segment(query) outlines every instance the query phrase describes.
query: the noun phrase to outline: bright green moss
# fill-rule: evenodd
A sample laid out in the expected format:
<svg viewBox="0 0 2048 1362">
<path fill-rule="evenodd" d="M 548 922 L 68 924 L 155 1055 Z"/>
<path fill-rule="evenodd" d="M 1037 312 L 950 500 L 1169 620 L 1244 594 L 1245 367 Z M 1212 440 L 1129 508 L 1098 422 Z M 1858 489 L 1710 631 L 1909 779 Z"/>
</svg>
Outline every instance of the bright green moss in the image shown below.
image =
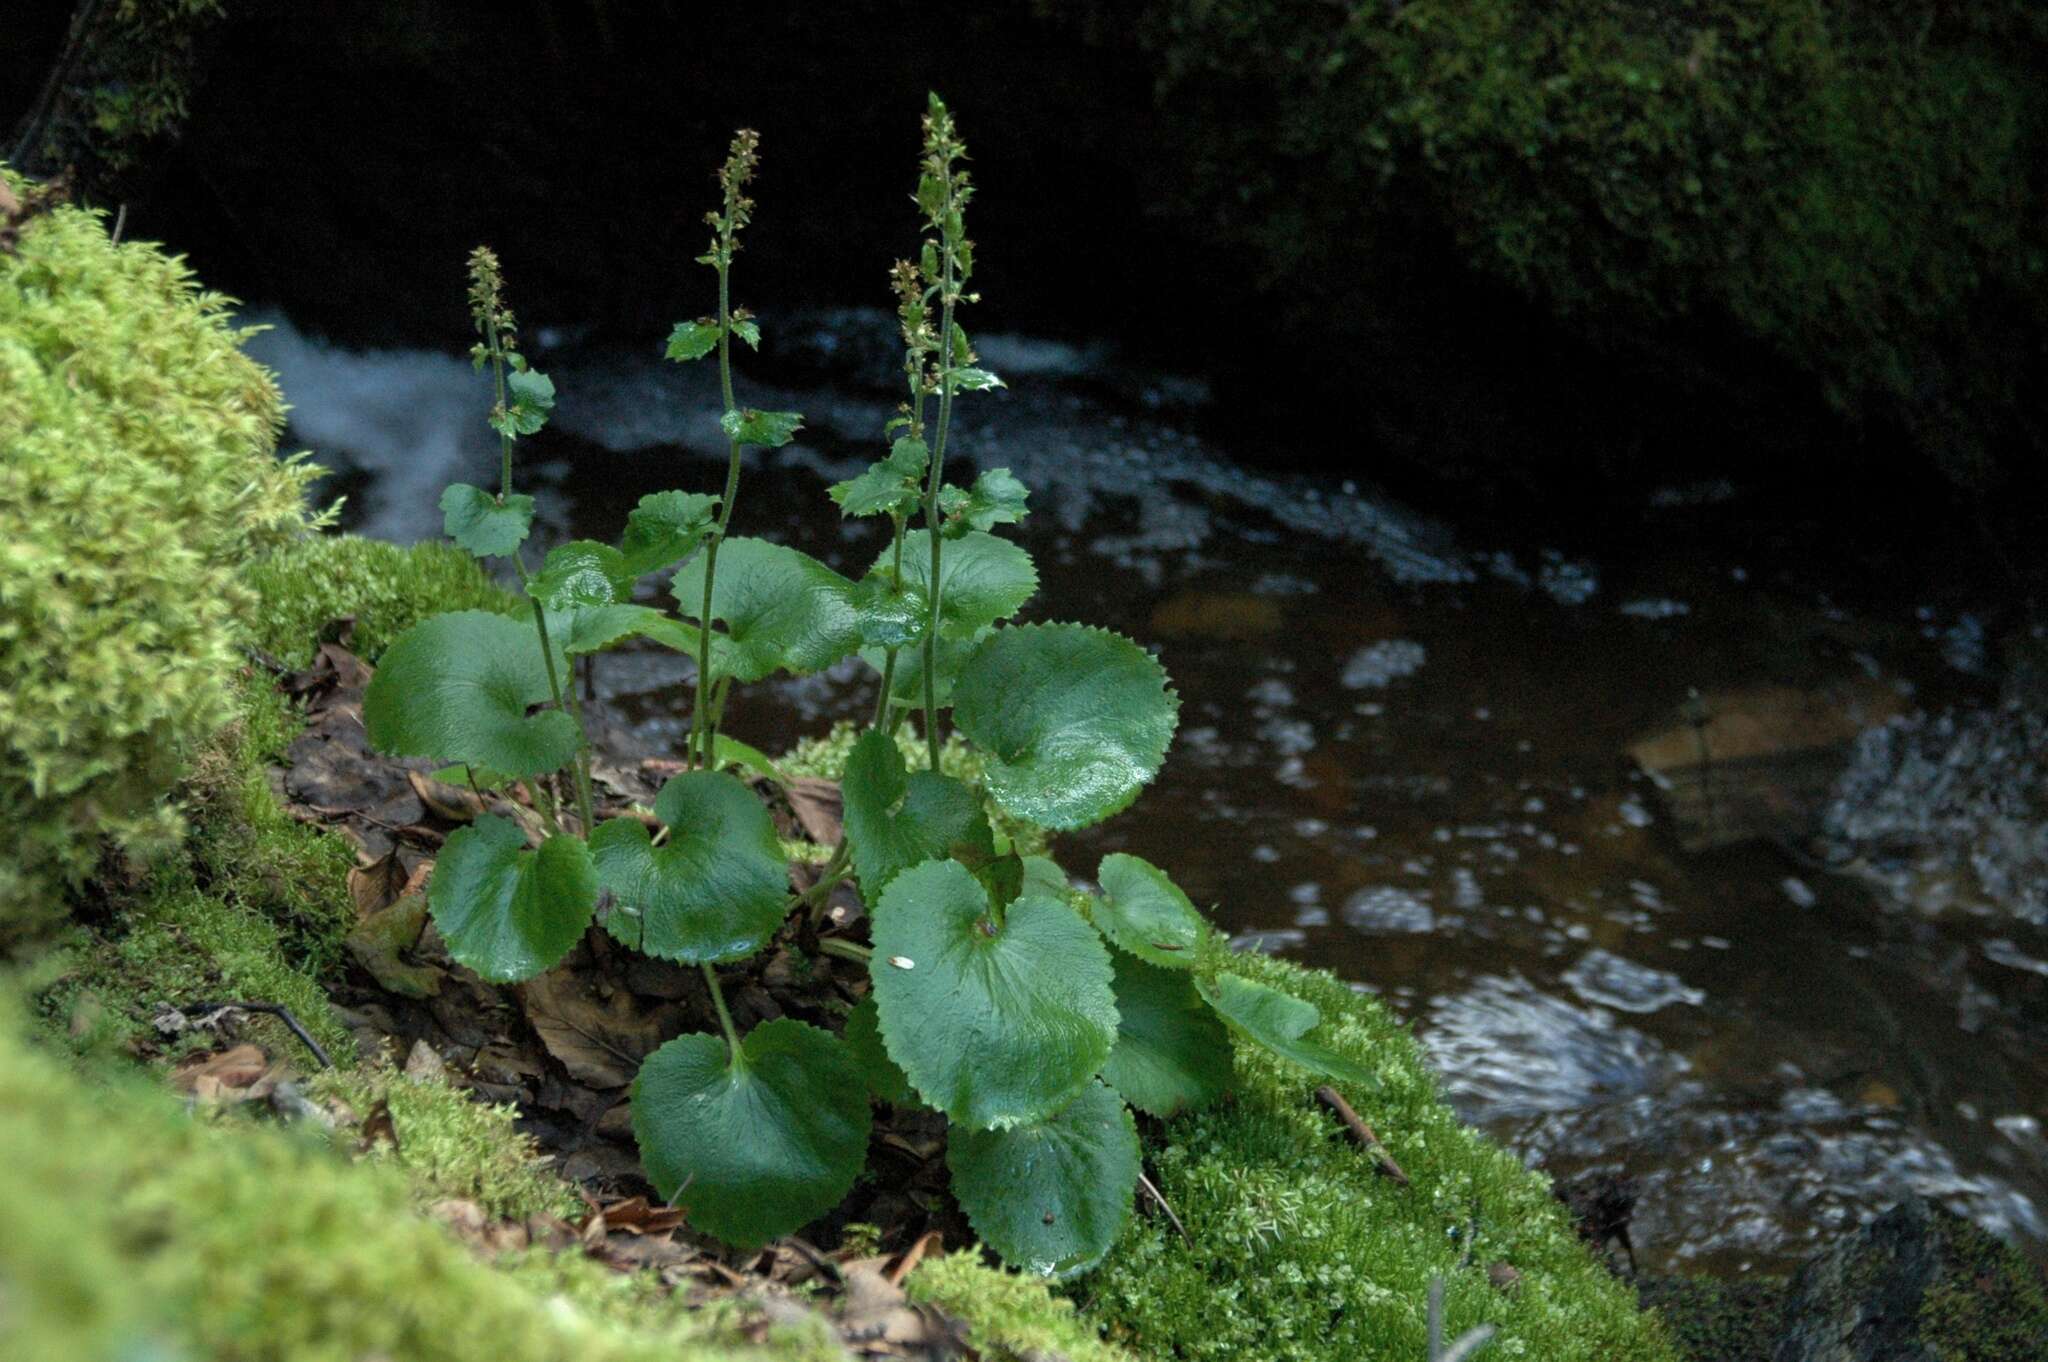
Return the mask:
<svg viewBox="0 0 2048 1362">
<path fill-rule="evenodd" d="M 81 881 L 109 842 L 143 854 L 174 843 L 180 821 L 165 797 L 192 751 L 232 717 L 241 633 L 254 601 L 235 573 L 245 558 L 301 530 L 307 466 L 275 459 L 282 407 L 268 373 L 241 353 L 220 297 L 197 292 L 185 267 L 147 244 L 110 245 L 100 215 L 64 206 L 30 223 L 13 254 L 0 254 L 0 518 L 0 783 L 0 820 L 10 832 L 0 859 L 0 943 L 48 924 L 66 886 Z"/>
<path fill-rule="evenodd" d="M 238 1000 L 278 1003 L 290 1009 L 341 1062 L 353 1053 L 351 1038 L 335 1019 L 318 981 L 339 966 L 343 939 L 355 920 L 345 884 L 355 854 L 346 840 L 290 818 L 270 790 L 267 768 L 299 729 L 288 701 L 254 676 L 237 687 L 242 716 L 198 754 L 184 792 L 192 831 L 184 846 L 153 859 L 133 881 L 107 881 L 61 949 L 67 963 L 55 984 L 39 993 L 40 1008 L 85 1050 L 154 1040 L 151 1019 L 159 1005 Z M 278 1022 L 261 1019 L 252 1035 L 277 1053 L 291 1052 L 298 1044 Z"/>
<path fill-rule="evenodd" d="M 256 635 L 257 644 L 291 666 L 304 666 L 316 651 L 322 629 L 343 616 L 355 619 L 351 650 L 373 662 L 400 633 L 427 616 L 445 611 L 483 609 L 516 614 L 524 605 L 491 582 L 472 558 L 451 545 L 433 540 L 409 547 L 348 535 L 328 535 L 299 540 L 250 563 L 243 577 L 260 594 L 264 604 Z"/>
<path fill-rule="evenodd" d="M 1070 1302 L 1049 1295 L 1041 1282 L 984 1265 L 975 1253 L 957 1253 L 927 1260 L 905 1282 L 911 1300 L 935 1306 L 966 1324 L 970 1343 L 994 1362 L 1055 1356 L 1074 1362 L 1120 1362 L 1131 1355 L 1101 1339 L 1097 1328 L 1076 1314 Z"/>
<path fill-rule="evenodd" d="M 821 1362 L 835 1355 L 821 1326 L 785 1325 L 761 1347 L 740 1342 L 741 1308 L 689 1312 L 644 1278 L 628 1279 L 578 1255 L 522 1254 L 495 1270 L 414 1210 L 408 1184 L 391 1169 L 347 1165 L 315 1138 L 241 1123 L 201 1124 L 180 1115 L 170 1098 L 129 1079 L 91 1088 L 19 1043 L 11 1014 L 0 1028 L 0 1333 L 0 1356 L 101 1362 L 195 1358 L 232 1362 L 357 1362 L 377 1356 L 417 1362 L 710 1362 Z"/>
<path fill-rule="evenodd" d="M 317 1094 L 342 1100 L 359 1115 L 366 1115 L 381 1102 L 389 1112 L 396 1135 L 396 1149 L 380 1144 L 384 1154 L 405 1169 L 421 1202 L 455 1198 L 474 1202 L 495 1219 L 522 1219 L 534 1214 L 573 1215 L 583 1206 L 568 1183 L 546 1170 L 547 1160 L 530 1137 L 515 1130 L 516 1108 L 482 1104 L 444 1079 L 415 1080 L 385 1067 L 364 1067 L 322 1075 L 315 1085 Z"/>
<path fill-rule="evenodd" d="M 1160 1187 L 1194 1240 L 1190 1248 L 1160 1215 L 1136 1216 L 1105 1266 L 1069 1289 L 1110 1337 L 1149 1357 L 1311 1362 L 1425 1357 L 1424 1306 L 1430 1277 L 1445 1276 L 1449 1335 L 1489 1321 L 1500 1329 L 1484 1357 L 1545 1362 L 1666 1362 L 1672 1355 L 1657 1323 L 1586 1253 L 1544 1179 L 1458 1119 L 1440 1097 L 1411 1036 L 1374 1000 L 1359 996 L 1330 976 L 1259 956 L 1245 956 L 1233 967 L 1317 1004 L 1328 1044 L 1382 1076 L 1381 1092 L 1349 1094 L 1413 1181 L 1406 1189 L 1380 1177 L 1311 1095 L 1318 1080 L 1245 1044 L 1237 1048 L 1238 1092 L 1224 1103 L 1167 1123 L 1151 1161 Z M 1488 1282 L 1488 1267 L 1502 1260 L 1520 1272 L 1519 1286 L 1505 1294 Z"/>
<path fill-rule="evenodd" d="M 838 780 L 843 773 L 845 762 L 864 726 L 849 720 L 839 720 L 824 735 L 801 740 L 776 762 L 785 775 Z M 957 733 L 948 732 L 940 750 L 939 768 L 942 773 L 973 784 L 979 784 L 983 773 L 982 757 Z M 1013 848 L 1022 855 L 1045 853 L 1049 836 L 1042 828 L 1018 820 L 991 804 L 988 811 L 995 829 L 1010 839 Z M 909 771 L 923 770 L 929 758 L 925 743 L 913 726 L 905 723 L 894 736 Z"/>
</svg>

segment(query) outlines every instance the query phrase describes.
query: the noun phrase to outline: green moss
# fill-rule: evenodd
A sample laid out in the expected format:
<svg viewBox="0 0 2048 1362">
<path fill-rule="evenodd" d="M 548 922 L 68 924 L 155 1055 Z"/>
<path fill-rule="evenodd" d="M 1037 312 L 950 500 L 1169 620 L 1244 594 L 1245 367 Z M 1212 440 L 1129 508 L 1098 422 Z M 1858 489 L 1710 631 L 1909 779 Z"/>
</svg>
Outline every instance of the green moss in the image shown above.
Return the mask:
<svg viewBox="0 0 2048 1362">
<path fill-rule="evenodd" d="M 1725 1280 L 1703 1277 L 1661 1277 L 1638 1281 L 1639 1298 L 1664 1321 L 1679 1356 L 1687 1362 L 1743 1362 L 1770 1357 L 1782 1330 L 1787 1288 L 1784 1279 L 1769 1277 Z"/>
<path fill-rule="evenodd" d="M 907 1279 L 906 1290 L 911 1300 L 935 1306 L 967 1324 L 969 1343 L 994 1362 L 1055 1356 L 1074 1362 L 1119 1362 L 1130 1354 L 1101 1340 L 1098 1328 L 1076 1314 L 1070 1302 L 1051 1296 L 1041 1282 L 982 1264 L 976 1254 L 957 1253 L 927 1260 Z"/>
<path fill-rule="evenodd" d="M 99 214 L 63 206 L 27 225 L 16 251 L 0 254 L 0 535 L 0 811 L 10 835 L 0 857 L 0 944 L 48 925 L 64 888 L 83 881 L 108 841 L 141 855 L 175 844 L 180 820 L 164 798 L 193 750 L 232 717 L 239 644 L 255 600 L 235 574 L 247 557 L 302 530 L 307 465 L 274 457 L 282 407 L 270 374 L 241 353 L 222 298 L 198 292 L 185 266 L 146 244 L 112 245 Z"/>
<path fill-rule="evenodd" d="M 2028 1362 L 2041 1356 L 2044 1339 L 2048 1339 L 2048 1285 L 2041 1272 L 2017 1251 L 1971 1223 L 1950 1215 L 1940 1219 L 1946 1251 L 1943 1270 L 1924 1297 L 1920 1313 L 1921 1337 L 1942 1362 Z"/>
<path fill-rule="evenodd" d="M 129 1080 L 91 1088 L 18 1041 L 11 1015 L 0 1029 L 0 1302 L 0 1355 L 105 1362 L 143 1357 L 354 1362 L 381 1355 L 416 1362 L 655 1362 L 767 1359 L 812 1362 L 836 1356 L 822 1327 L 787 1325 L 760 1347 L 743 1341 L 741 1306 L 690 1313 L 644 1278 L 631 1280 L 576 1255 L 521 1254 L 494 1270 L 412 1208 L 412 1191 L 393 1169 L 346 1165 L 318 1141 L 290 1131 L 190 1121 L 168 1098 Z"/>
<path fill-rule="evenodd" d="M 383 1066 L 324 1073 L 314 1085 L 317 1094 L 342 1100 L 362 1116 L 382 1104 L 391 1116 L 396 1144 L 379 1143 L 380 1157 L 391 1159 L 409 1174 L 418 1200 L 427 1203 L 451 1197 L 473 1202 L 495 1219 L 522 1219 L 535 1214 L 572 1215 L 582 1206 L 570 1185 L 546 1169 L 548 1161 L 531 1138 L 515 1129 L 516 1107 L 484 1105 L 443 1079 L 416 1080 Z"/>
<path fill-rule="evenodd" d="M 1380 1092 L 1350 1094 L 1414 1183 L 1406 1189 L 1380 1177 L 1311 1096 L 1317 1080 L 1246 1045 L 1237 1047 L 1238 1091 L 1224 1103 L 1167 1123 L 1151 1160 L 1159 1186 L 1192 1237 L 1192 1247 L 1160 1216 L 1134 1217 L 1105 1267 L 1071 1287 L 1084 1310 L 1142 1356 L 1308 1362 L 1425 1356 L 1425 1294 L 1432 1275 L 1444 1275 L 1450 1336 L 1487 1321 L 1500 1329 L 1486 1356 L 1546 1362 L 1660 1362 L 1673 1356 L 1658 1324 L 1587 1254 L 1543 1178 L 1460 1120 L 1442 1100 L 1411 1036 L 1377 1001 L 1356 994 L 1331 976 L 1264 957 L 1245 956 L 1234 967 L 1315 1003 L 1325 1017 L 1319 1037 L 1381 1076 Z M 1521 1274 L 1517 1288 L 1504 1294 L 1488 1281 L 1488 1267 L 1504 1260 Z"/>
<path fill-rule="evenodd" d="M 473 559 L 450 544 L 432 541 L 406 547 L 350 535 L 327 535 L 300 540 L 250 563 L 244 577 L 259 593 L 264 604 L 255 638 L 258 645 L 293 667 L 307 665 L 316 650 L 323 629 L 338 618 L 351 617 L 355 620 L 351 649 L 373 662 L 396 637 L 424 617 L 445 611 L 482 609 L 514 614 L 523 608 L 521 602 L 488 579 Z"/>
<path fill-rule="evenodd" d="M 299 728 L 290 704 L 260 677 L 245 677 L 236 689 L 243 713 L 194 760 L 194 775 L 183 788 L 192 830 L 184 845 L 149 862 L 132 882 L 108 880 L 99 887 L 101 901 L 58 947 L 66 964 L 57 983 L 39 994 L 39 1006 L 84 1049 L 137 1046 L 155 1041 L 151 1020 L 160 1005 L 185 1006 L 204 1001 L 260 1001 L 287 1006 L 341 1063 L 354 1054 L 352 1038 L 336 1019 L 319 981 L 340 966 L 343 939 L 355 920 L 345 885 L 355 852 L 342 837 L 295 821 L 278 805 L 266 770 Z M 298 1044 L 278 1021 L 255 1020 L 252 1037 L 282 1055 Z"/>
</svg>

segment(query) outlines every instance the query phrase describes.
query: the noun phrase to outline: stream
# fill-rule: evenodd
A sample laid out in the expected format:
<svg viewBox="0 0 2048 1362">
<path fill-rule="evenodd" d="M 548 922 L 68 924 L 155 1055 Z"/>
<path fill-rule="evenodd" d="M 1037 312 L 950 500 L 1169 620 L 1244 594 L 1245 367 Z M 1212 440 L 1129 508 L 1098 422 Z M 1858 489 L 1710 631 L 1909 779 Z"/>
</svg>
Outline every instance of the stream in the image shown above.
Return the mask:
<svg viewBox="0 0 2048 1362">
<path fill-rule="evenodd" d="M 1998 706 L 1981 619 L 1955 602 L 1837 596 L 1823 571 L 1680 552 L 1618 567 L 1560 551 L 1479 543 L 1374 491 L 1361 450 L 1356 480 L 1249 472 L 1203 435 L 1204 384 L 1183 376 L 1128 372 L 1110 348 L 988 334 L 976 344 L 1011 387 L 956 408 L 954 482 L 972 464 L 1010 467 L 1033 491 L 1020 534 L 1044 580 L 1026 615 L 1100 623 L 1157 648 L 1184 701 L 1165 774 L 1133 810 L 1054 849 L 1077 876 L 1117 849 L 1155 860 L 1242 945 L 1322 967 L 1376 995 L 1414 1027 L 1459 1112 L 1547 1172 L 1626 1171 L 1640 1186 L 1632 1239 L 1645 1270 L 1787 1271 L 1823 1241 L 1915 1190 L 2048 1257 L 2048 880 L 2048 831 L 2026 817 L 2048 744 L 2037 720 Z M 403 542 L 439 534 L 442 485 L 495 479 L 486 389 L 463 357 L 419 350 L 340 351 L 258 312 L 271 329 L 251 342 L 294 407 L 287 448 L 310 447 L 348 497 L 347 528 Z M 528 348 L 561 393 L 553 426 L 523 446 L 522 488 L 540 495 L 540 539 L 614 538 L 640 495 L 671 487 L 712 491 L 724 475 L 715 372 L 540 329 Z M 1687 700 L 1771 684 L 1807 692 L 1844 676 L 1894 698 L 1901 717 L 1838 753 L 1820 839 L 1790 810 L 1779 835 L 1690 850 L 1666 790 L 1628 755 L 1643 735 L 1682 722 Z M 885 521 L 841 523 L 823 490 L 880 455 L 895 356 L 886 314 L 851 309 L 780 321 L 792 340 L 741 374 L 743 402 L 805 412 L 807 430 L 785 450 L 749 453 L 734 532 L 782 539 L 857 577 L 886 543 Z M 770 751 L 871 707 L 873 676 L 852 660 L 819 675 L 740 691 L 727 730 Z M 676 752 L 687 720 L 691 663 L 650 650 L 605 656 L 596 673 L 606 713 L 656 755 Z M 1659 489 L 1641 513 L 1681 524 L 1735 495 L 1713 484 Z"/>
</svg>

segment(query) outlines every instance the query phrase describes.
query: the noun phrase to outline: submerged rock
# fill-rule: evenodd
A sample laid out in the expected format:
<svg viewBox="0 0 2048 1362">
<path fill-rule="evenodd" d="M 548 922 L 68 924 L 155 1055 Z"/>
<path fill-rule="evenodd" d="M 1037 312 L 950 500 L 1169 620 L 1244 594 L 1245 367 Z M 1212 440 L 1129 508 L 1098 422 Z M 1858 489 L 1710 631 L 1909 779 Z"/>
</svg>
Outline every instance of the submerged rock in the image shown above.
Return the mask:
<svg viewBox="0 0 2048 1362">
<path fill-rule="evenodd" d="M 1771 1362 L 2032 1362 L 2048 1354 L 2048 1282 L 2024 1258 L 1973 1225 L 1918 1198 L 1910 1198 L 1828 1248 L 1798 1272 L 1789 1289 L 1784 1323 Z"/>
<path fill-rule="evenodd" d="M 1673 722 L 1640 739 L 1630 748 L 1631 757 L 1660 785 L 1685 848 L 1695 850 L 1758 838 L 1802 838 L 1812 831 L 1849 756 L 1850 745 L 1867 726 L 1883 723 L 1904 711 L 1904 700 L 1894 688 L 1860 676 L 1810 690 L 1786 686 L 1761 686 L 1719 692 L 1696 698 Z"/>
<path fill-rule="evenodd" d="M 1824 833 L 1830 855 L 1861 870 L 1890 900 L 1926 911 L 1954 906 L 1967 911 L 1989 911 L 2048 926 L 2048 717 L 2015 699 L 1996 708 L 1896 719 L 1863 734 L 1826 810 Z"/>
</svg>

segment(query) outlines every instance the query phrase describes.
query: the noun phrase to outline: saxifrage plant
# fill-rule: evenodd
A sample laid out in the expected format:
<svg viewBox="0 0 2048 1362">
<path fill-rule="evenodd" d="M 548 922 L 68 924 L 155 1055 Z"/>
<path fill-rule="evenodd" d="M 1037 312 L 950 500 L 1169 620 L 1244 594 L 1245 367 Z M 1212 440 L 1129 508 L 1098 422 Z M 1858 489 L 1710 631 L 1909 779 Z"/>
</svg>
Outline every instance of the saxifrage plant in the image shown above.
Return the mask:
<svg viewBox="0 0 2048 1362">
<path fill-rule="evenodd" d="M 718 312 L 674 327 L 666 354 L 681 363 L 717 356 L 729 463 L 722 495 L 666 491 L 642 498 L 617 545 L 570 542 L 525 565 L 534 500 L 513 490 L 513 447 L 546 423 L 555 389 L 519 355 L 496 260 L 482 249 L 471 258 L 476 366 L 491 370 L 503 454 L 498 492 L 456 484 L 443 497 L 447 533 L 472 554 L 507 558 L 531 601 L 531 623 L 473 610 L 433 617 L 391 644 L 364 701 L 369 736 L 385 752 L 455 763 L 478 786 L 522 785 L 547 827 L 537 848 L 514 822 L 489 815 L 450 835 L 428 889 L 431 911 L 453 957 L 494 982 L 527 979 L 558 963 L 593 924 L 643 954 L 700 967 L 724 1033 L 676 1036 L 646 1060 L 632 1088 L 632 1121 L 649 1178 L 702 1229 L 735 1245 L 757 1245 L 830 1211 L 863 1169 L 874 1099 L 944 1112 L 954 1194 L 980 1235 L 1014 1265 L 1054 1277 L 1085 1271 L 1109 1249 L 1130 1210 L 1141 1163 L 1132 1107 L 1161 1117 L 1216 1099 L 1231 1083 L 1230 1029 L 1320 1074 L 1372 1087 L 1374 1076 L 1313 1041 L 1316 1007 L 1229 971 L 1229 952 L 1167 873 L 1132 855 L 1103 858 L 1097 895 L 1077 894 L 1052 859 L 1018 854 L 989 811 L 1055 831 L 1086 827 L 1127 808 L 1162 766 L 1179 703 L 1160 664 L 1129 638 L 1074 623 L 1010 623 L 1038 586 L 1030 555 L 992 531 L 1024 519 L 1026 489 L 1002 468 L 959 488 L 943 480 L 956 398 L 1002 385 L 979 364 L 961 319 L 976 256 L 963 219 L 973 191 L 952 117 L 931 98 L 915 199 L 925 226 L 918 257 L 893 267 L 908 397 L 885 431 L 887 456 L 829 492 L 845 516 L 888 516 L 892 542 L 857 581 L 786 545 L 731 535 L 744 447 L 788 444 L 801 416 L 741 406 L 732 386 L 733 340 L 758 347 L 759 323 L 730 301 L 730 271 L 749 217 L 758 138 L 744 130 L 733 141 L 705 256 L 718 281 Z M 843 770 L 844 834 L 812 889 L 796 894 L 764 803 L 729 767 L 774 773 L 761 754 L 717 731 L 731 685 L 819 670 L 857 652 L 879 673 L 877 703 Z M 594 819 L 589 749 L 571 673 L 575 660 L 638 636 L 678 648 L 698 662 L 686 769 L 658 792 L 653 819 Z M 870 909 L 871 944 L 826 934 L 819 949 L 868 964 L 873 986 L 837 1034 L 785 1017 L 738 1034 L 714 967 L 750 956 L 850 877 Z M 983 759 L 979 786 L 939 772 L 942 714 Z M 681 619 L 633 599 L 640 579 L 669 569 Z M 912 713 L 922 724 L 928 763 L 911 772 L 893 736 Z M 567 769 L 574 800 L 551 801 L 541 778 Z"/>
</svg>

